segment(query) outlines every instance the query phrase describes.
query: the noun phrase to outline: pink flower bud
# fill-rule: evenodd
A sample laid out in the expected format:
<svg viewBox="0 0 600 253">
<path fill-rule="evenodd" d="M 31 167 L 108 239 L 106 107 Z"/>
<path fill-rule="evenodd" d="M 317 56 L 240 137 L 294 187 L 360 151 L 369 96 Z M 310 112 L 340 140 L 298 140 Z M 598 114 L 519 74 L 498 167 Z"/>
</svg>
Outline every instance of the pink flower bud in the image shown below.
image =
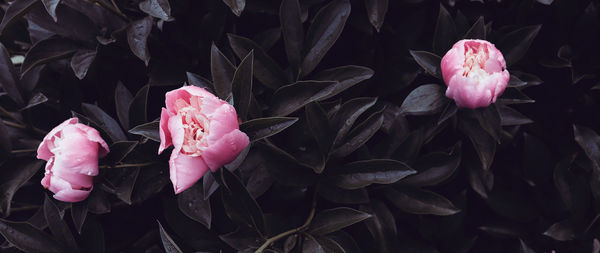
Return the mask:
<svg viewBox="0 0 600 253">
<path fill-rule="evenodd" d="M 104 156 L 110 151 L 105 141 L 100 136 L 97 130 L 86 125 L 78 123 L 78 118 L 71 118 L 60 124 L 47 134 L 39 146 L 37 152 L 37 158 L 46 160 L 45 175 L 41 182 L 42 185 L 54 193 L 54 198 L 61 201 L 70 202 L 76 202 L 84 200 L 90 193 L 93 187 L 93 177 L 98 175 L 98 158 Z"/>
<path fill-rule="evenodd" d="M 176 194 L 181 192 L 190 187 L 204 175 L 209 169 L 214 172 L 220 167 L 232 161 L 249 143 L 249 139 L 247 135 L 239 130 L 238 118 L 234 107 L 202 88 L 194 86 L 186 86 L 166 93 L 166 108 L 162 109 L 160 124 L 160 134 L 161 142 L 158 152 L 159 154 L 172 144 L 174 148 L 170 158 L 170 177 Z"/>
<path fill-rule="evenodd" d="M 510 74 L 506 69 L 506 64 L 503 55 L 494 45 L 487 41 L 483 40 L 460 40 L 450 49 L 442 59 L 441 64 L 441 69 L 444 81 L 448 87 L 446 91 L 446 96 L 454 100 L 458 107 L 473 108 L 485 107 L 496 101 L 497 97 L 501 95 L 504 91 L 510 78 Z"/>
</svg>

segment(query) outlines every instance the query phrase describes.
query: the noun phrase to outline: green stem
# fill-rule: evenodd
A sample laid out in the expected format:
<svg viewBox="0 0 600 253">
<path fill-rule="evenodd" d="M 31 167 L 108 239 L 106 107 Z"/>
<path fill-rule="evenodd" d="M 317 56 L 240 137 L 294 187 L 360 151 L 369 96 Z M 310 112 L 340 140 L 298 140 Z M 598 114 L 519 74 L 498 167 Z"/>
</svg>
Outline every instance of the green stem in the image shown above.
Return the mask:
<svg viewBox="0 0 600 253">
<path fill-rule="evenodd" d="M 156 164 L 156 162 L 149 162 L 145 163 L 127 164 L 120 164 L 112 166 L 110 165 L 102 165 L 98 167 L 100 168 L 122 168 L 137 167 L 141 167 L 150 166 Z"/>
<path fill-rule="evenodd" d="M 30 130 L 34 132 L 42 135 L 46 135 L 47 133 L 47 132 L 38 128 L 31 126 L 27 126 L 23 124 L 4 120 L 2 122 L 7 126 L 18 128 L 26 130 Z"/>
<path fill-rule="evenodd" d="M 16 117 L 11 113 L 1 106 L 0 107 L 0 112 L 4 114 L 20 124 L 24 124 L 24 122 L 18 118 Z"/>
<path fill-rule="evenodd" d="M 36 149 L 22 149 L 18 150 L 12 150 L 11 153 L 13 154 L 28 153 L 35 152 L 38 150 Z"/>
<path fill-rule="evenodd" d="M 306 229 L 309 227 L 311 222 L 315 215 L 316 209 L 316 197 L 317 189 L 315 189 L 315 194 L 313 197 L 312 207 L 308 217 L 303 225 L 294 229 L 288 230 L 266 240 L 261 246 L 261 247 L 256 250 L 255 253 L 261 253 L 268 247 L 277 241 L 287 236 L 304 231 Z"/>
<path fill-rule="evenodd" d="M 112 4 L 112 6 L 102 0 L 91 0 L 94 2 L 98 4 L 122 18 L 126 21 L 132 21 L 123 13 L 122 13 L 116 4 L 113 0 L 111 0 Z"/>
</svg>

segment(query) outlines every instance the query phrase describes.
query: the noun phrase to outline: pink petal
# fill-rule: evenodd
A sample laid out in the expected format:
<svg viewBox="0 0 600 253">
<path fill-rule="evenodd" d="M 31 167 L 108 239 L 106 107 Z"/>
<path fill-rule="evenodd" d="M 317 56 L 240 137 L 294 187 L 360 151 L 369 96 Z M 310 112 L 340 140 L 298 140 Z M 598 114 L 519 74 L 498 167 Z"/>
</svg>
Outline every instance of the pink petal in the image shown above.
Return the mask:
<svg viewBox="0 0 600 253">
<path fill-rule="evenodd" d="M 174 115 L 169 118 L 168 123 L 168 129 L 171 135 L 171 140 L 174 147 L 173 153 L 178 153 L 181 149 L 183 145 L 185 134 L 183 127 L 182 119 L 180 115 Z"/>
<path fill-rule="evenodd" d="M 55 155 L 55 159 L 53 167 L 53 173 L 69 181 L 72 177 L 77 177 L 79 174 L 89 176 L 94 176 L 98 174 L 98 154 L 99 145 L 95 142 L 89 140 L 87 136 L 82 133 L 81 127 L 69 126 L 63 129 L 64 138 L 58 141 L 59 149 Z"/>
<path fill-rule="evenodd" d="M 95 129 L 86 125 L 80 124 L 76 124 L 75 126 L 80 130 L 84 132 L 86 136 L 89 141 L 95 142 L 100 145 L 100 146 L 97 152 L 99 157 L 103 157 L 104 156 L 110 152 L 109 148 L 107 144 L 101 137 L 98 131 Z"/>
<path fill-rule="evenodd" d="M 210 125 L 208 131 L 208 146 L 212 145 L 220 139 L 225 135 L 236 129 L 239 129 L 237 118 L 237 114 L 231 105 L 227 104 L 223 104 L 223 105 L 216 109 L 216 111 L 211 114 L 209 119 Z"/>
<path fill-rule="evenodd" d="M 47 161 L 53 155 L 49 148 L 48 149 L 49 142 L 51 142 L 54 136 L 56 136 L 65 126 L 69 125 L 73 125 L 78 123 L 78 119 L 76 118 L 71 118 L 66 120 L 54 128 L 44 137 L 42 141 L 38 147 L 37 153 L 37 157 L 38 159 L 42 159 Z"/>
<path fill-rule="evenodd" d="M 249 139 L 247 135 L 239 130 L 236 129 L 231 132 L 225 135 L 214 143 L 205 148 L 202 153 L 202 157 L 208 166 L 212 171 L 216 171 L 220 167 L 230 162 L 235 159 L 240 152 L 249 144 Z"/>
<path fill-rule="evenodd" d="M 172 152 L 171 157 L 169 162 L 170 168 L 170 178 L 172 183 L 174 187 L 175 195 L 185 190 L 190 187 L 195 183 L 208 171 L 208 167 L 201 157 L 193 157 L 177 152 Z"/>
<path fill-rule="evenodd" d="M 492 101 L 492 96 L 493 92 L 491 88 L 488 84 L 490 80 L 486 79 L 481 81 L 487 83 L 478 83 L 478 80 L 472 78 L 468 78 L 463 76 L 456 76 L 450 80 L 449 86 L 446 92 L 446 96 L 456 101 L 456 106 L 474 109 L 475 108 L 488 106 Z M 493 88 L 495 89 L 495 85 Z"/>
<path fill-rule="evenodd" d="M 167 148 L 171 145 L 172 145 L 171 135 L 168 126 L 169 118 L 170 116 L 166 108 L 162 108 L 161 115 L 159 131 L 161 142 L 159 147 L 158 154 L 160 154 Z"/>
<path fill-rule="evenodd" d="M 64 189 L 54 194 L 53 197 L 58 200 L 66 202 L 77 202 L 85 200 L 89 195 L 92 189 L 88 190 L 82 190 L 68 189 Z"/>
</svg>

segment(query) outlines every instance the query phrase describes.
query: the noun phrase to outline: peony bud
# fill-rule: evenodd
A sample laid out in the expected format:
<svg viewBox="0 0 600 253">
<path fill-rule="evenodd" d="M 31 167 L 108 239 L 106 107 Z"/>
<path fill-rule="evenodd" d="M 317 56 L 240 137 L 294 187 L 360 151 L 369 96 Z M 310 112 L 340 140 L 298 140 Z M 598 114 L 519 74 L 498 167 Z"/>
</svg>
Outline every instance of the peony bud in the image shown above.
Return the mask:
<svg viewBox="0 0 600 253">
<path fill-rule="evenodd" d="M 39 146 L 37 152 L 37 158 L 46 160 L 45 175 L 41 182 L 42 185 L 54 193 L 54 198 L 61 201 L 70 202 L 76 202 L 84 200 L 90 193 L 93 187 L 93 177 L 98 175 L 98 158 L 105 155 L 110 151 L 105 141 L 100 136 L 97 130 L 86 125 L 78 123 L 78 118 L 71 118 L 60 124 L 47 134 Z"/>
<path fill-rule="evenodd" d="M 442 59 L 441 64 L 441 69 L 444 81 L 448 87 L 446 91 L 446 96 L 454 100 L 458 107 L 473 108 L 485 107 L 496 101 L 497 97 L 501 95 L 504 91 L 510 78 L 510 74 L 506 69 L 506 64 L 502 53 L 492 44 L 487 41 L 481 40 L 460 40 L 450 49 Z"/>
<path fill-rule="evenodd" d="M 166 108 L 162 109 L 160 124 L 160 134 L 161 142 L 158 152 L 159 154 L 172 144 L 174 148 L 169 161 L 170 171 L 170 178 L 173 184 L 175 193 L 179 193 L 190 187 L 204 175 L 209 169 L 214 172 L 220 167 L 232 161 L 249 143 L 249 139 L 247 135 L 239 130 L 238 118 L 234 107 L 202 88 L 194 86 L 186 86 L 166 93 Z"/>
</svg>

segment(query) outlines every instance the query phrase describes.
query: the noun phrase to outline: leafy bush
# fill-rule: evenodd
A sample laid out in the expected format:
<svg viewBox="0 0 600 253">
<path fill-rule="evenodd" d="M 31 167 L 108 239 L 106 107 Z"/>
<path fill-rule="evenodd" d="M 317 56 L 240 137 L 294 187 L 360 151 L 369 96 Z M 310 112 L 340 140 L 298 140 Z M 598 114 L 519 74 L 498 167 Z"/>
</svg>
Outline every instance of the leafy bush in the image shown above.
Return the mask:
<svg viewBox="0 0 600 253">
<path fill-rule="evenodd" d="M 440 1 L 426 0 L 171 0 L 16 0 L 2 2 L 3 16 L 0 26 L 0 192 L 0 232 L 5 240 L 1 247 L 8 252 L 335 252 L 599 252 L 600 158 L 599 88 L 600 26 L 598 3 L 590 0 L 448 0 Z M 205 176 L 189 189 L 175 196 L 169 178 L 169 154 L 156 155 L 160 143 L 159 120 L 165 92 L 181 87 L 185 83 L 205 88 L 236 107 L 241 129 L 252 142 L 234 161 Z M 92 193 L 85 201 L 74 203 L 57 202 L 41 185 L 44 162 L 36 158 L 36 149 L 47 132 L 71 116 L 98 130 L 112 151 L 99 161 L 100 174 L 95 177 Z M 460 109 L 446 95 L 440 67 L 441 58 L 456 41 L 464 38 L 489 40 L 504 54 L 510 75 L 508 87 L 492 106 L 477 109 Z"/>
</svg>

